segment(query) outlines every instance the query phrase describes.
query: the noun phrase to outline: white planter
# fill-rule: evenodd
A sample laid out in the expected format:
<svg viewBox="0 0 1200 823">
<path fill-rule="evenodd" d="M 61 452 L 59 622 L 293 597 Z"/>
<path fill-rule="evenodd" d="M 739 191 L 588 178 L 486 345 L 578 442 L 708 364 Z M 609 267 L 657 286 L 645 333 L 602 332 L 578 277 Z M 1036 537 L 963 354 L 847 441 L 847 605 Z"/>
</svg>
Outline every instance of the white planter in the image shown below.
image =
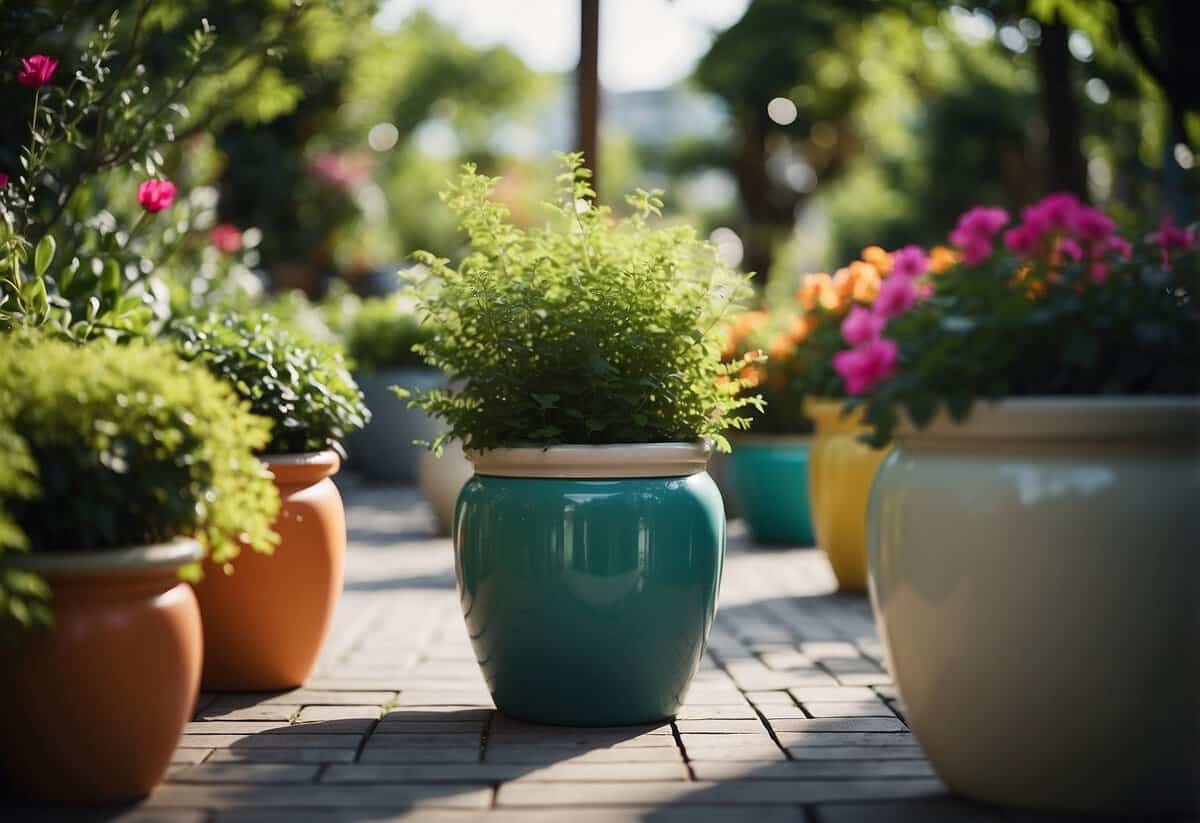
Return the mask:
<svg viewBox="0 0 1200 823">
<path fill-rule="evenodd" d="M 955 792 L 986 802 L 1052 811 L 1128 813 L 1200 808 L 1200 398 L 1028 398 L 978 406 L 964 426 L 941 419 L 924 431 L 903 430 L 874 482 L 869 511 L 870 588 L 875 614 L 908 720 L 936 771 Z"/>
<path fill-rule="evenodd" d="M 372 420 L 364 429 L 351 433 L 346 441 L 348 457 L 347 468 L 360 473 L 367 481 L 411 484 L 417 481 L 417 465 L 424 447 L 414 445 L 414 440 L 432 440 L 441 432 L 441 426 L 420 409 L 408 409 L 407 401 L 397 396 L 390 387 L 430 389 L 444 385 L 445 379 L 441 373 L 428 368 L 408 368 L 366 373 L 357 373 L 353 376 L 363 392 L 366 404 L 372 413 Z"/>
<path fill-rule="evenodd" d="M 426 450 L 420 455 L 418 466 L 418 481 L 421 491 L 433 511 L 437 535 L 447 535 L 451 533 L 455 507 L 460 490 L 472 476 L 475 470 L 464 455 L 460 441 L 455 440 L 445 446 L 442 456 L 438 457 Z"/>
</svg>

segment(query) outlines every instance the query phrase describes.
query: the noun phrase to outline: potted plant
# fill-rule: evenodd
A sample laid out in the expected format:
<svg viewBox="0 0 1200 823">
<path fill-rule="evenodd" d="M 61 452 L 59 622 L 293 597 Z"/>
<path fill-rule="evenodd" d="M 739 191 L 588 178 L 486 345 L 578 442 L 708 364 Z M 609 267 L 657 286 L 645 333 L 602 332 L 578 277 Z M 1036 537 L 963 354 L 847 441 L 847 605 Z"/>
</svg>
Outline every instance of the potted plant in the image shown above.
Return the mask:
<svg viewBox="0 0 1200 823">
<path fill-rule="evenodd" d="M 338 350 L 300 338 L 266 315 L 211 314 L 174 320 L 168 330 L 182 358 L 198 361 L 236 390 L 254 412 L 274 421 L 271 439 L 255 451 L 274 479 L 283 503 L 274 527 L 280 538 L 273 557 L 249 552 L 238 562 L 236 572 L 212 563 L 197 588 L 205 632 L 204 686 L 209 689 L 240 690 L 282 689 L 302 684 L 314 666 L 342 587 L 346 533 L 344 508 L 331 476 L 338 472 L 340 441 L 348 432 L 361 427 L 370 416 Z"/>
<path fill-rule="evenodd" d="M 767 408 L 752 415 L 752 431 L 735 435 L 732 456 L 732 479 L 740 505 L 753 539 L 758 543 L 808 545 L 814 541 L 809 503 L 809 454 L 812 426 L 804 411 L 803 383 L 798 380 L 804 363 L 798 347 L 808 335 L 808 322 L 800 312 L 783 310 L 772 315 L 762 311 L 745 312 L 727 326 L 724 355 L 725 359 L 754 358 L 743 370 L 742 377 L 762 395 Z M 766 359 L 756 356 L 766 350 Z"/>
<path fill-rule="evenodd" d="M 168 347 L 135 343 L 120 347 L 101 341 L 82 346 L 25 334 L 6 337 L 0 347 L 0 429 L 5 449 L 0 485 L 0 629 L 5 630 L 0 656 L 0 768 L 18 793 L 64 803 L 103 803 L 146 795 L 162 777 L 196 700 L 200 677 L 202 644 L 200 615 L 190 587 L 180 579 L 180 570 L 197 564 L 204 544 L 219 564 L 235 556 L 242 541 L 259 550 L 270 549 L 278 495 L 251 452 L 268 442 L 270 422 L 252 415 L 230 390 L 201 368 L 180 362 Z"/>
<path fill-rule="evenodd" d="M 1068 195 L 1053 195 L 1026 209 L 996 250 L 996 237 L 1010 219 L 1002 209 L 975 208 L 963 215 L 953 236 L 964 261 L 937 278 L 935 294 L 892 320 L 875 339 L 896 350 L 895 372 L 856 382 L 874 444 L 896 443 L 875 481 L 870 507 L 871 597 L 909 723 L 941 777 L 957 792 L 987 802 L 1059 812 L 1137 813 L 1200 807 L 1200 648 L 1195 641 L 1200 618 L 1200 532 L 1194 512 L 1200 493 L 1197 446 L 1200 441 L 1200 258 L 1195 235 L 1166 222 L 1149 237 L 1131 244 L 1108 216 Z"/>
<path fill-rule="evenodd" d="M 559 724 L 612 725 L 660 720 L 675 713 L 699 664 L 716 603 L 726 528 L 719 493 L 704 470 L 711 442 L 727 447 L 722 431 L 748 424 L 737 410 L 761 400 L 739 396 L 741 362 L 720 363 L 720 326 L 747 285 L 685 226 L 651 227 L 662 202 L 654 192 L 629 197 L 634 214 L 619 221 L 595 201 L 580 155 L 566 155 L 560 198 L 545 226 L 524 231 L 510 224 L 506 208 L 489 198 L 496 180 L 476 174 L 470 164 L 445 196 L 470 238 L 471 249 L 457 267 L 426 253 L 420 256 L 430 273 L 413 277 L 418 306 L 436 331 L 420 348 L 428 364 L 445 371 L 453 382 L 445 388 L 416 392 L 412 404 L 446 421 L 447 430 L 434 445 L 461 439 L 476 470 L 460 495 L 454 526 L 457 577 L 463 610 L 481 667 L 498 708 L 519 719 Z"/>
<path fill-rule="evenodd" d="M 343 306 L 341 327 L 346 350 L 356 381 L 363 393 L 367 407 L 372 411 L 372 419 L 364 428 L 350 436 L 346 443 L 350 467 L 372 481 L 411 484 L 416 481 L 419 456 L 424 450 L 414 441 L 431 441 L 441 430 L 426 413 L 401 405 L 389 387 L 398 384 L 422 388 L 433 388 L 444 384 L 443 374 L 426 366 L 412 347 L 427 337 L 427 332 L 416 316 L 411 301 L 398 295 L 359 299 L 353 295 L 342 296 L 338 301 Z"/>
</svg>

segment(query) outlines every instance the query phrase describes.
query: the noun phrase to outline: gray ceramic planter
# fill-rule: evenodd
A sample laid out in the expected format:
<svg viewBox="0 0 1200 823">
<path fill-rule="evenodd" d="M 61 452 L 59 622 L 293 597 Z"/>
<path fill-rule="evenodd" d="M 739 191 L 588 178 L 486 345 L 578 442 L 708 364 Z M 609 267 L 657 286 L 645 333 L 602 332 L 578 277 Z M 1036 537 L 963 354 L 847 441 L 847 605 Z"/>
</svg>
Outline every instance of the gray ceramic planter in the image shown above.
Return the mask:
<svg viewBox="0 0 1200 823">
<path fill-rule="evenodd" d="M 407 368 L 356 374 L 354 376 L 363 392 L 368 407 L 372 413 L 372 421 L 362 430 L 354 433 L 347 439 L 348 468 L 359 473 L 368 481 L 413 484 L 417 481 L 417 469 L 422 447 L 414 445 L 413 440 L 431 440 L 441 432 L 440 426 L 422 411 L 412 409 L 391 390 L 392 386 L 423 389 L 435 388 L 445 384 L 445 377 L 439 372 L 423 368 Z"/>
</svg>

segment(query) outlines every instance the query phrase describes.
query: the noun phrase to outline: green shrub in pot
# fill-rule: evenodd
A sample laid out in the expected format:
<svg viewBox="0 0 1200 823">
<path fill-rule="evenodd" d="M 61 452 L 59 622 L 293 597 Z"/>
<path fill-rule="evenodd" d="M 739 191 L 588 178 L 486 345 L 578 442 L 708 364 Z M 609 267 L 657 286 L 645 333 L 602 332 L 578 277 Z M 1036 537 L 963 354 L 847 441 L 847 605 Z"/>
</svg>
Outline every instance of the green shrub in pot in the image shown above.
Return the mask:
<svg viewBox="0 0 1200 823">
<path fill-rule="evenodd" d="M 344 321 L 341 325 L 348 357 L 373 417 L 371 422 L 347 442 L 350 466 L 370 481 L 412 484 L 416 481 L 421 448 L 417 443 L 434 439 L 442 429 L 423 411 L 408 408 L 394 396 L 390 386 L 399 384 L 429 389 L 445 385 L 442 373 L 427 366 L 413 347 L 429 338 L 428 325 L 420 322 L 411 300 L 399 293 L 385 297 L 358 298 L 351 296 L 342 298 Z"/>
<path fill-rule="evenodd" d="M 459 496 L 453 535 L 462 606 L 483 672 L 498 708 L 516 718 L 561 724 L 614 725 L 659 720 L 675 713 L 698 666 L 714 610 L 726 535 L 721 496 L 705 470 L 710 440 L 728 449 L 723 432 L 748 424 L 741 410 L 761 401 L 740 395 L 742 362 L 721 363 L 721 325 L 747 290 L 746 278 L 733 273 L 688 225 L 656 225 L 661 201 L 656 193 L 640 192 L 629 199 L 633 214 L 620 220 L 596 202 L 579 155 L 571 155 L 560 178 L 560 198 L 544 226 L 523 231 L 510 223 L 506 208 L 490 198 L 495 181 L 467 168 L 445 197 L 470 239 L 471 251 L 455 266 L 430 254 L 419 255 L 429 270 L 411 275 L 419 310 L 435 331 L 419 348 L 427 363 L 448 373 L 448 387 L 414 392 L 413 404 L 446 421 L 447 430 L 431 447 L 462 439 L 476 471 Z"/>
<path fill-rule="evenodd" d="M 0 768 L 16 792 L 60 801 L 95 803 L 144 795 L 160 780 L 196 703 L 203 646 L 200 615 L 192 589 L 179 579 L 181 567 L 194 567 L 206 545 L 216 562 L 226 563 L 244 546 L 269 552 L 276 538 L 271 527 L 280 499 L 253 452 L 268 442 L 271 422 L 252 414 L 231 389 L 201 367 L 181 361 L 168 346 L 135 342 L 121 347 L 102 340 L 81 345 L 22 332 L 4 338 L 0 350 L 0 620 L 8 630 L 53 621 L 52 631 L 19 631 L 14 643 L 0 643 Z"/>
<path fill-rule="evenodd" d="M 201 363 L 235 390 L 256 412 L 274 420 L 273 436 L 258 453 L 273 475 L 281 497 L 281 512 L 274 525 L 281 538 L 275 558 L 251 557 L 244 560 L 234 575 L 209 574 L 197 588 L 204 623 L 205 639 L 204 688 L 243 691 L 296 687 L 310 675 L 326 636 L 342 586 L 346 537 L 345 511 L 332 477 L 340 468 L 341 439 L 364 424 L 371 416 L 338 348 L 304 339 L 267 315 L 211 314 L 176 320 L 169 329 L 181 357 Z"/>
</svg>

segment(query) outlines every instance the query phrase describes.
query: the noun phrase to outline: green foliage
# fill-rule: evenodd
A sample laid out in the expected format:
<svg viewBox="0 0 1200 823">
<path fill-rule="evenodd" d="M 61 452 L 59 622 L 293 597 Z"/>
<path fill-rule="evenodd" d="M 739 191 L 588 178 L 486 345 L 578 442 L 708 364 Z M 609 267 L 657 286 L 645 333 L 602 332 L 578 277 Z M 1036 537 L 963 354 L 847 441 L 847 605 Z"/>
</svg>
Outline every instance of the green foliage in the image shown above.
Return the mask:
<svg viewBox="0 0 1200 823">
<path fill-rule="evenodd" d="M 745 363 L 721 363 L 720 326 L 748 290 L 748 278 L 734 274 L 720 260 L 711 245 L 698 241 L 690 226 L 650 226 L 661 205 L 658 194 L 641 191 L 629 198 L 634 215 L 615 221 L 607 208 L 596 205 L 580 155 L 565 155 L 559 203 L 549 204 L 552 218 L 545 227 L 524 231 L 510 224 L 508 209 L 490 198 L 497 180 L 479 175 L 470 164 L 444 196 L 470 238 L 471 251 L 457 267 L 429 253 L 418 255 L 430 272 L 410 276 L 420 312 L 435 331 L 431 340 L 417 347 L 429 364 L 447 372 L 462 388 L 418 392 L 411 404 L 446 420 L 449 429 L 433 446 L 455 437 L 476 450 L 521 445 L 640 443 L 711 438 L 728 449 L 722 430 L 747 427 L 738 410 L 762 400 L 737 396 L 743 382 L 718 378 L 736 373 Z"/>
<path fill-rule="evenodd" d="M 186 360 L 198 360 L 248 402 L 255 413 L 271 419 L 275 424 L 270 441 L 256 445 L 260 454 L 300 453 L 331 448 L 341 451 L 341 441 L 348 432 L 364 427 L 370 416 L 361 393 L 345 366 L 339 349 L 302 338 L 266 314 L 247 316 L 213 313 L 206 316 L 179 319 L 171 323 L 166 333 L 174 339 L 178 354 Z"/>
<path fill-rule="evenodd" d="M 394 297 L 363 299 L 354 311 L 345 333 L 345 342 L 348 356 L 354 368 L 366 372 L 375 372 L 389 369 L 419 367 L 423 365 L 422 356 L 412 349 L 415 345 L 426 341 L 430 336 L 427 327 L 421 325 L 411 305 L 406 306 L 403 301 Z"/>
<path fill-rule="evenodd" d="M 259 551 L 271 551 L 277 539 L 271 527 L 280 503 L 274 485 L 252 453 L 268 442 L 270 422 L 251 414 L 247 405 L 201 367 L 181 362 L 166 345 L 137 343 L 119 347 L 102 340 L 82 346 L 27 333 L 8 337 L 0 348 L 0 398 L 6 398 L 4 414 L 25 445 L 25 454 L 6 441 L 0 451 L 8 465 L 0 474 L 0 507 L 23 533 L 32 552 L 101 550 L 162 542 L 181 535 L 199 536 L 217 563 L 229 562 L 244 545 Z M 46 614 L 28 606 L 39 589 L 28 576 L 18 581 L 6 574 L 2 582 L 0 605 L 7 603 L 7 616 L 27 624 Z M 20 547 L 11 538 L 6 549 Z M 37 489 L 31 485 L 36 468 Z"/>
<path fill-rule="evenodd" d="M 865 406 L 866 420 L 874 429 L 870 442 L 879 447 L 889 441 L 902 414 L 921 428 L 942 408 L 955 420 L 965 419 L 977 399 L 995 400 L 1012 396 L 1200 394 L 1200 251 L 1174 252 L 1166 268 L 1157 245 L 1142 241 L 1128 261 L 1115 262 L 1103 283 L 1092 280 L 1086 263 L 1054 265 L 1045 261 L 1029 262 L 1001 252 L 979 266 L 958 265 L 937 276 L 935 295 L 890 322 L 884 334 L 899 344 L 898 372 L 852 404 Z"/>
<path fill-rule="evenodd" d="M 11 623 L 21 626 L 44 624 L 50 621 L 48 602 L 49 589 L 38 576 L 21 570 L 5 567 L 2 560 L 5 552 L 29 550 L 28 539 L 10 511 L 12 501 L 27 500 L 37 494 L 36 466 L 27 446 L 11 427 L 13 398 L 0 398 L 0 628 Z"/>
</svg>

